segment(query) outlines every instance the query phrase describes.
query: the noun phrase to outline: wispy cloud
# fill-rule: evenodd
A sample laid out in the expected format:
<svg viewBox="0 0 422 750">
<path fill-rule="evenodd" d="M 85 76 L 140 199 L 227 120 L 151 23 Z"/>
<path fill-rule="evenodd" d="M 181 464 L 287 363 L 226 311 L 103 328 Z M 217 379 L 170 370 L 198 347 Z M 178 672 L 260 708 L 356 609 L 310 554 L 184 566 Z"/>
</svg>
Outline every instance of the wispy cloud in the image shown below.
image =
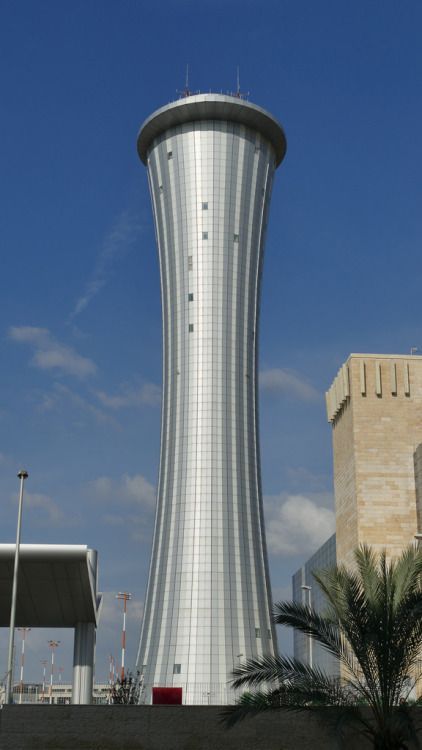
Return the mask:
<svg viewBox="0 0 422 750">
<path fill-rule="evenodd" d="M 116 480 L 106 476 L 99 477 L 88 484 L 88 492 L 96 501 L 101 503 L 104 512 L 101 517 L 101 522 L 108 526 L 124 527 L 130 535 L 133 540 L 150 542 L 153 518 L 156 501 L 156 489 L 146 478 L 139 474 L 132 476 L 125 474 Z"/>
<path fill-rule="evenodd" d="M 53 527 L 73 526 L 79 523 L 79 519 L 73 514 L 65 514 L 56 501 L 52 499 L 49 495 L 38 493 L 31 493 L 25 492 L 25 512 L 28 512 L 31 519 L 31 524 L 42 527 Z M 14 502 L 18 502 L 18 495 L 13 495 Z"/>
<path fill-rule="evenodd" d="M 335 514 L 331 509 L 317 505 L 317 503 L 308 497 L 301 495 L 287 495 L 283 493 L 278 496 L 265 497 L 266 535 L 269 552 L 278 556 L 307 555 L 314 553 L 334 532 L 335 528 Z"/>
<path fill-rule="evenodd" d="M 152 510 L 155 506 L 155 488 L 145 477 L 140 474 L 131 476 L 125 473 L 123 476 L 116 480 L 106 476 L 99 477 L 91 482 L 90 486 L 95 497 L 105 503 L 110 501 L 115 505 L 117 498 L 119 502 L 125 502 L 134 505 L 140 506 L 148 510 Z"/>
<path fill-rule="evenodd" d="M 108 394 L 103 391 L 96 391 L 95 394 L 102 405 L 111 409 L 116 410 L 123 408 L 149 406 L 158 406 L 161 402 L 161 391 L 160 387 L 153 383 L 144 383 L 137 387 L 127 385 L 123 385 L 118 393 L 113 395 Z"/>
<path fill-rule="evenodd" d="M 302 376 L 288 369 L 276 368 L 261 371 L 259 377 L 260 388 L 265 391 L 282 394 L 305 401 L 317 401 L 320 397 L 319 392 Z"/>
<path fill-rule="evenodd" d="M 50 392 L 42 394 L 41 400 L 38 406 L 38 410 L 48 412 L 60 408 L 64 402 L 70 403 L 74 408 L 91 416 L 101 424 L 108 424 L 120 429 L 119 423 L 110 415 L 91 402 L 86 398 L 82 396 L 63 384 L 55 382 Z"/>
<path fill-rule="evenodd" d="M 119 217 L 103 241 L 91 278 L 86 285 L 83 293 L 76 301 L 73 309 L 69 317 L 72 320 L 82 313 L 94 298 L 104 287 L 117 261 L 123 257 L 127 253 L 138 237 L 141 229 L 140 223 L 128 211 L 124 211 Z"/>
<path fill-rule="evenodd" d="M 97 368 L 92 360 L 79 354 L 72 348 L 58 341 L 48 329 L 31 326 L 11 326 L 8 332 L 9 338 L 17 342 L 29 345 L 34 351 L 31 362 L 33 366 L 43 370 L 55 370 L 67 375 L 75 376 L 82 379 L 95 374 Z"/>
</svg>

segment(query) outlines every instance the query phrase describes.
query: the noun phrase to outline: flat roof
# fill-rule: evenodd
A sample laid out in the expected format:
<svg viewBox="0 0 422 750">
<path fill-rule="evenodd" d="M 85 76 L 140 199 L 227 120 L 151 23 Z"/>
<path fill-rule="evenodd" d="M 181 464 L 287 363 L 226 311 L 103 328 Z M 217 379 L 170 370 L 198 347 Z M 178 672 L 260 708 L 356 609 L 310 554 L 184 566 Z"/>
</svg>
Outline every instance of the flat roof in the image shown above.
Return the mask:
<svg viewBox="0 0 422 750">
<path fill-rule="evenodd" d="M 18 589 L 16 613 L 16 627 L 73 627 L 79 622 L 97 623 L 102 596 L 97 591 L 97 551 L 90 549 L 85 545 L 58 545 L 20 544 Z M 10 615 L 15 549 L 15 544 L 0 544 L 0 627 L 8 627 L 10 623 Z"/>
<path fill-rule="evenodd" d="M 146 165 L 148 150 L 155 138 L 168 129 L 189 122 L 209 120 L 229 121 L 243 124 L 257 131 L 269 140 L 274 149 L 276 158 L 276 167 L 280 164 L 286 153 L 286 139 L 282 126 L 270 113 L 258 106 L 235 96 L 210 93 L 184 97 L 157 110 L 145 120 L 140 130 L 137 143 L 139 157 Z"/>
</svg>

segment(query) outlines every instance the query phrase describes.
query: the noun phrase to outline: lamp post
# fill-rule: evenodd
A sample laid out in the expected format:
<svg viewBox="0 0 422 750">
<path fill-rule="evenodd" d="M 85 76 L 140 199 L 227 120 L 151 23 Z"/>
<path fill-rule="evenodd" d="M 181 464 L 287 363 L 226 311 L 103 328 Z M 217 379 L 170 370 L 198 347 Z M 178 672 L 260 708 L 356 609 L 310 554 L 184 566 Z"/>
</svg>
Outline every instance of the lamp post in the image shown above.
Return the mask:
<svg viewBox="0 0 422 750">
<path fill-rule="evenodd" d="M 22 698 L 24 682 L 23 680 L 24 672 L 25 647 L 26 634 L 32 629 L 31 628 L 23 627 L 24 628 L 18 628 L 18 631 L 21 632 L 22 636 L 21 660 L 20 677 L 20 687 L 19 704 L 23 703 L 22 702 Z"/>
<path fill-rule="evenodd" d="M 42 694 L 42 704 L 44 704 L 45 700 L 45 695 L 46 675 L 46 669 L 48 662 L 47 658 L 46 659 L 40 660 L 42 665 L 43 665 L 43 673 Z"/>
<path fill-rule="evenodd" d="M 6 688 L 5 695 L 5 703 L 8 704 L 12 702 L 12 679 L 13 663 L 14 641 L 14 636 L 16 613 L 16 609 L 18 582 L 19 560 L 20 545 L 22 514 L 24 482 L 28 476 L 27 470 L 20 470 L 17 475 L 20 480 L 20 487 L 17 528 L 14 566 L 11 603 L 9 634 L 8 657 Z"/>
<path fill-rule="evenodd" d="M 51 650 L 51 662 L 50 683 L 49 700 L 50 706 L 53 702 L 52 692 L 53 690 L 53 685 L 54 663 L 54 656 L 55 650 L 59 645 L 61 641 L 49 640 L 48 644 Z"/>
<path fill-rule="evenodd" d="M 302 585 L 301 588 L 304 593 L 305 591 L 305 596 L 307 600 L 306 603 L 309 608 L 311 608 L 312 587 L 307 585 Z M 313 668 L 313 640 L 311 635 L 308 636 L 309 650 L 309 658 L 308 662 L 311 669 Z"/>
</svg>

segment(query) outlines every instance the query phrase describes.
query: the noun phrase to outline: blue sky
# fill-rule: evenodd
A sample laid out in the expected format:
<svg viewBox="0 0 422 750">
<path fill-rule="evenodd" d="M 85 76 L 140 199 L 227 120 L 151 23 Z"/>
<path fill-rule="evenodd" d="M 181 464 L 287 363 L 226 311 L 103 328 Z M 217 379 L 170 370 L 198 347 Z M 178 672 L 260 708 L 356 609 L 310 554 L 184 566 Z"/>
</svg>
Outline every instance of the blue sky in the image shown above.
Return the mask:
<svg viewBox="0 0 422 750">
<path fill-rule="evenodd" d="M 289 149 L 275 180 L 264 268 L 260 346 L 260 403 L 262 468 L 274 597 L 290 597 L 290 576 L 332 531 L 331 432 L 325 418 L 323 393 L 350 352 L 407 353 L 412 346 L 421 346 L 420 313 L 422 213 L 420 209 L 422 161 L 420 143 L 422 58 L 420 52 L 422 5 L 418 2 L 311 0 L 164 0 L 154 5 L 136 0 L 76 0 L 71 2 L 17 0 L 3 3 L 0 27 L 2 114 L 0 121 L 1 209 L 0 525 L 2 542 L 14 542 L 19 466 L 29 470 L 22 539 L 26 542 L 86 543 L 100 552 L 100 585 L 106 597 L 98 638 L 97 678 L 107 678 L 109 653 L 119 656 L 121 613 L 114 596 L 119 589 L 132 591 L 128 636 L 128 663 L 134 662 L 149 561 L 159 449 L 161 370 L 161 320 L 158 264 L 145 170 L 136 153 L 136 135 L 141 122 L 155 109 L 178 97 L 189 64 L 191 90 L 226 92 L 235 89 L 238 64 L 242 90 L 283 122 Z M 57 661 L 65 666 L 64 679 L 70 679 L 71 633 L 34 630 L 27 639 L 27 678 L 39 679 L 48 637 L 62 640 Z M 0 635 L 0 664 L 6 663 L 6 631 Z M 282 647 L 289 650 L 291 641 L 282 634 Z"/>
</svg>

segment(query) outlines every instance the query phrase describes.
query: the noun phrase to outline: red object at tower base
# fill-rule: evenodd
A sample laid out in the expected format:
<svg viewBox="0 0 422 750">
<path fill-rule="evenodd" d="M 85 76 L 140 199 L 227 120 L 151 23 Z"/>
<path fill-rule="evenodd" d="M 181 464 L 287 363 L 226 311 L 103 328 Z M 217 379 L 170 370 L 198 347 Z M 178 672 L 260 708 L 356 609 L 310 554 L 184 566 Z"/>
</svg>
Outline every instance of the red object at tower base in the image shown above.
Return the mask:
<svg viewBox="0 0 422 750">
<path fill-rule="evenodd" d="M 182 693 L 183 689 L 180 687 L 152 687 L 152 705 L 182 705 Z"/>
</svg>

